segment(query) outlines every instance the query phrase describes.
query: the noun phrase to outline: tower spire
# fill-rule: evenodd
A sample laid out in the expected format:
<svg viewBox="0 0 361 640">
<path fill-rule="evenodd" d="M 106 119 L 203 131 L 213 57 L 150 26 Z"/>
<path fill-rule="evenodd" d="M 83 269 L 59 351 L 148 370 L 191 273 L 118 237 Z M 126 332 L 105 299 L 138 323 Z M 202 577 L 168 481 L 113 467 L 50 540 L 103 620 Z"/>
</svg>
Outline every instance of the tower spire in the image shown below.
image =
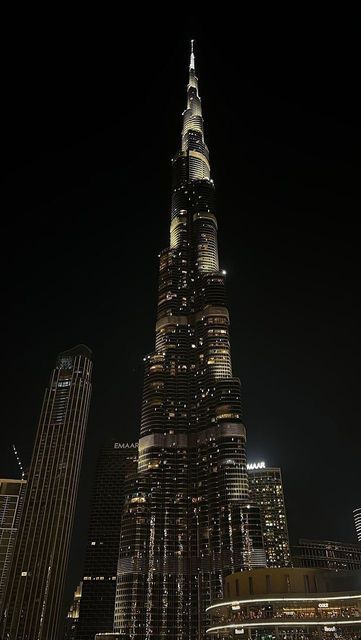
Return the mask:
<svg viewBox="0 0 361 640">
<path fill-rule="evenodd" d="M 183 114 L 182 143 L 182 152 L 190 152 L 189 175 L 194 179 L 204 179 L 208 180 L 210 177 L 210 171 L 208 155 L 208 151 L 204 139 L 202 108 L 201 101 L 198 90 L 198 80 L 195 71 L 195 67 L 194 40 L 192 38 L 191 43 L 189 73 L 189 78 L 187 88 L 187 106 Z"/>
<path fill-rule="evenodd" d="M 191 41 L 191 45 L 190 64 L 190 72 L 191 70 L 195 71 L 195 64 L 194 45 L 194 39 L 192 39 Z"/>
</svg>

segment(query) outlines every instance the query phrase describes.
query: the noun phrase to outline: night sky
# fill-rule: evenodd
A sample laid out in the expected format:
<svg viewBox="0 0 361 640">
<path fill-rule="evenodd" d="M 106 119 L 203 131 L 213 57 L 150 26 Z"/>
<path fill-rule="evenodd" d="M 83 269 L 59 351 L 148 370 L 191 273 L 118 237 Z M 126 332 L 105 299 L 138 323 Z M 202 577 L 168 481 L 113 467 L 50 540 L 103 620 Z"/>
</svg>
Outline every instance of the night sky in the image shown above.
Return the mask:
<svg viewBox="0 0 361 640">
<path fill-rule="evenodd" d="M 291 541 L 303 537 L 355 541 L 351 509 L 361 505 L 359 244 L 360 186 L 360 114 L 357 30 L 351 15 L 344 26 L 335 18 L 333 25 L 306 15 L 289 17 L 287 30 L 275 15 L 273 25 L 244 16 L 215 16 L 183 29 L 180 16 L 170 17 L 168 26 L 143 14 L 141 25 L 135 15 L 120 22 L 110 15 L 74 24 L 71 16 L 33 16 L 31 25 L 8 22 L 8 50 L 2 66 L 2 195 L 5 200 L 2 216 L 2 376 L 0 477 L 16 476 L 17 469 L 10 445 L 15 442 L 25 467 L 29 463 L 43 396 L 57 353 L 84 342 L 94 353 L 93 390 L 68 586 L 72 591 L 81 577 L 87 527 L 88 507 L 96 457 L 105 437 L 134 441 L 138 434 L 144 355 L 153 349 L 159 251 L 168 245 L 170 201 L 171 158 L 180 145 L 181 113 L 185 107 L 189 40 L 196 38 L 196 64 L 216 192 L 221 267 L 227 270 L 234 373 L 242 378 L 249 461 L 264 460 L 283 469 Z"/>
</svg>

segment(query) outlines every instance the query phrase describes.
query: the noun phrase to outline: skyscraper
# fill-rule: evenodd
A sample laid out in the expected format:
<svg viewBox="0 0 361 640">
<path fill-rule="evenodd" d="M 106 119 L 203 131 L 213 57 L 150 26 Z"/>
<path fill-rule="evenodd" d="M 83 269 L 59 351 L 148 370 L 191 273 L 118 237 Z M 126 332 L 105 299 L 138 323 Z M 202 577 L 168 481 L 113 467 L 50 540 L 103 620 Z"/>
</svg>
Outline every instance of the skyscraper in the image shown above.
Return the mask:
<svg viewBox="0 0 361 640">
<path fill-rule="evenodd" d="M 57 640 L 64 585 L 84 441 L 90 400 L 92 363 L 90 350 L 82 344 L 59 355 L 54 369 L 51 374 L 49 386 L 45 393 L 29 474 L 23 512 L 5 597 L 2 625 L 2 636 L 10 640 Z"/>
<path fill-rule="evenodd" d="M 100 631 L 109 633 L 113 630 L 117 567 L 120 535 L 121 516 L 123 509 L 126 477 L 136 472 L 138 447 L 137 443 L 123 443 L 112 440 L 104 446 L 98 461 L 91 507 L 90 520 L 84 570 L 82 594 L 76 640 L 94 640 L 95 634 Z"/>
<path fill-rule="evenodd" d="M 183 114 L 181 148 L 174 158 L 170 232 L 170 246 L 160 253 L 158 309 L 155 331 L 155 350 L 146 357 L 139 448 L 138 474 L 127 494 L 123 518 L 118 573 L 114 632 L 123 633 L 133 639 L 166 638 L 174 640 L 193 640 L 205 637 L 205 609 L 210 602 L 222 596 L 224 575 L 251 566 L 253 545 L 248 526 L 250 510 L 245 507 L 249 494 L 246 460 L 246 431 L 242 422 L 241 383 L 232 373 L 228 311 L 225 294 L 225 271 L 219 268 L 214 184 L 210 172 L 209 153 L 204 139 L 202 111 L 192 43 L 186 108 Z"/>
<path fill-rule="evenodd" d="M 353 512 L 356 534 L 358 542 L 361 542 L 361 507 L 356 509 Z"/>
<path fill-rule="evenodd" d="M 11 564 L 15 544 L 18 531 L 23 503 L 26 484 L 26 480 L 22 479 L 0 479 L 0 611 Z"/>
<path fill-rule="evenodd" d="M 264 545 L 268 567 L 285 567 L 290 565 L 290 549 L 281 469 L 278 467 L 266 467 L 265 463 L 247 464 L 247 467 L 249 476 L 250 498 L 260 506 Z"/>
</svg>

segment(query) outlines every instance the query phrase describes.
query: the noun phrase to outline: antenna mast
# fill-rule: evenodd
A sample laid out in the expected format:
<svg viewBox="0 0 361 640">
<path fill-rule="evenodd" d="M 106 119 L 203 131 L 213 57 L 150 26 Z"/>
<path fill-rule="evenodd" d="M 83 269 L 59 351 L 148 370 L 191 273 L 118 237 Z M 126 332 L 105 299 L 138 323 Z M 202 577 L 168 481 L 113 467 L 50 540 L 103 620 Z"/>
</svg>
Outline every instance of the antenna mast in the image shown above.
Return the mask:
<svg viewBox="0 0 361 640">
<path fill-rule="evenodd" d="M 13 443 L 12 447 L 13 447 L 14 454 L 16 458 L 21 474 L 21 478 L 24 479 L 24 472 L 22 464 L 15 446 Z"/>
</svg>

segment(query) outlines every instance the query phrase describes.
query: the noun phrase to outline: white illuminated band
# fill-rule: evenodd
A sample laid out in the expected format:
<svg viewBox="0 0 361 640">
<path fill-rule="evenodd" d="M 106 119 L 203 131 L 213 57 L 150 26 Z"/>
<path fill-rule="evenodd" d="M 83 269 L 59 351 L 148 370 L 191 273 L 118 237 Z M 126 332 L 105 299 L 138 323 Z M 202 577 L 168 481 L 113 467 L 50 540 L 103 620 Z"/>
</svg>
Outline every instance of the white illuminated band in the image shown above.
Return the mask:
<svg viewBox="0 0 361 640">
<path fill-rule="evenodd" d="M 271 598 L 261 598 L 238 600 L 217 603 L 207 607 L 206 611 L 217 608 L 228 606 L 235 606 L 243 604 L 265 603 L 276 602 L 316 602 L 329 601 L 348 600 L 361 599 L 361 593 L 356 595 L 325 596 L 313 597 L 295 597 Z"/>
<path fill-rule="evenodd" d="M 265 462 L 263 461 L 260 462 L 247 464 L 247 470 L 265 469 L 266 467 Z"/>
<path fill-rule="evenodd" d="M 235 630 L 243 628 L 252 628 L 259 627 L 257 628 L 270 627 L 295 627 L 322 626 L 326 625 L 324 620 L 320 621 L 299 620 L 291 622 L 281 622 L 276 619 L 272 622 L 265 622 L 261 621 L 254 623 L 234 624 L 212 627 L 206 630 L 206 633 L 213 633 L 229 629 L 233 629 Z M 350 618 L 349 620 L 335 620 L 335 625 L 361 625 L 361 619 L 354 619 Z"/>
</svg>

